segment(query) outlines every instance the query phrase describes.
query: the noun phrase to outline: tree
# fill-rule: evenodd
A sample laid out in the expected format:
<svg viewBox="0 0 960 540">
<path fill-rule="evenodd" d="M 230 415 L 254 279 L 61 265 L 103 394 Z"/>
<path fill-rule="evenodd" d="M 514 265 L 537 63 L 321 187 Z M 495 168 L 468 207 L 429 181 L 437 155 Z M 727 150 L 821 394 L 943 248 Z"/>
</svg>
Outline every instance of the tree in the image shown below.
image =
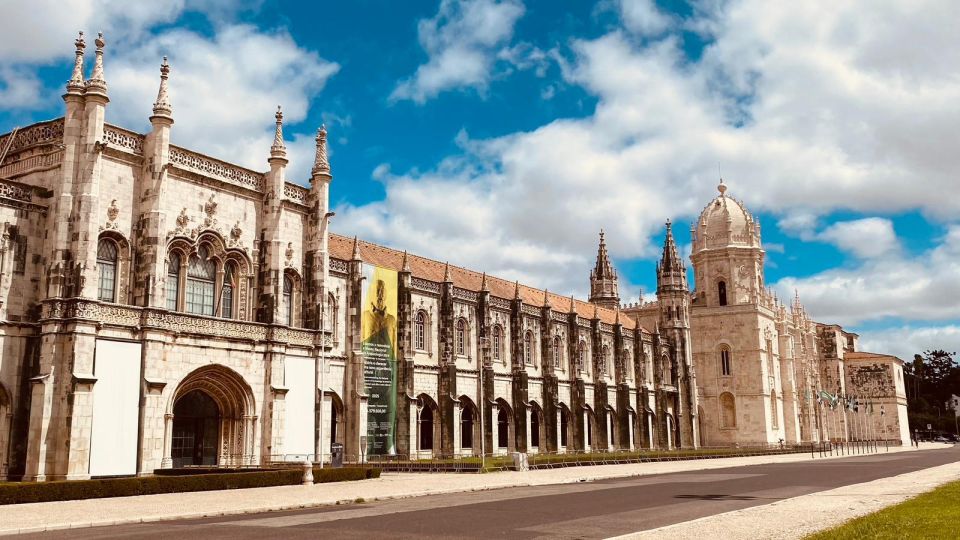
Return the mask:
<svg viewBox="0 0 960 540">
<path fill-rule="evenodd" d="M 935 425 L 939 430 L 953 431 L 952 415 L 946 415 L 945 403 L 953 393 L 960 393 L 960 367 L 954 359 L 957 353 L 941 350 L 928 350 L 921 354 L 915 354 L 913 362 L 904 364 L 904 370 L 911 428 L 925 429 L 927 424 Z"/>
</svg>

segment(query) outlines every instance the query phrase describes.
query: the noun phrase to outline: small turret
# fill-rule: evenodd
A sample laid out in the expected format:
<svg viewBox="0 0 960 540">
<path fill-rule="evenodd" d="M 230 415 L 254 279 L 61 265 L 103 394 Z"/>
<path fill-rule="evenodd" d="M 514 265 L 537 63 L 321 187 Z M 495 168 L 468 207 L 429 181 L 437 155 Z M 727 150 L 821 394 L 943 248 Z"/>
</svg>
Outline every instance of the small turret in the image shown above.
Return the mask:
<svg viewBox="0 0 960 540">
<path fill-rule="evenodd" d="M 601 230 L 595 267 L 591 272 L 590 278 L 591 290 L 589 301 L 606 308 L 613 309 L 620 305 L 618 290 L 618 277 L 609 258 L 603 230 Z"/>
<path fill-rule="evenodd" d="M 103 58 L 105 42 L 101 31 L 95 41 L 96 48 L 95 53 L 95 62 L 93 71 L 90 77 L 85 84 L 85 93 L 88 95 L 98 95 L 105 99 L 107 98 L 107 85 L 104 74 Z"/>
<path fill-rule="evenodd" d="M 67 94 L 80 95 L 84 92 L 85 84 L 83 73 L 83 62 L 85 43 L 81 30 L 78 37 L 75 42 L 76 51 L 75 52 L 75 63 L 71 78 L 67 84 Z"/>
</svg>

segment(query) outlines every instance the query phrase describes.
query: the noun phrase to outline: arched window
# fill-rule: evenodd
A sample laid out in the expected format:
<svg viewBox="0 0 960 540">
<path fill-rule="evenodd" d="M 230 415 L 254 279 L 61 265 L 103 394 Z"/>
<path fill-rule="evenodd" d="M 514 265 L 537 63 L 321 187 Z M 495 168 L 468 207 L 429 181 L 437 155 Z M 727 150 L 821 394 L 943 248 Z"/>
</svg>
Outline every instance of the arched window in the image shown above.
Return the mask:
<svg viewBox="0 0 960 540">
<path fill-rule="evenodd" d="M 182 264 L 180 255 L 176 252 L 171 252 L 168 259 L 166 287 L 166 301 L 167 309 L 175 312 L 178 308 L 180 285 L 181 264 Z"/>
<path fill-rule="evenodd" d="M 329 293 L 323 316 L 323 328 L 333 334 L 335 341 L 337 335 L 338 312 L 338 308 L 336 296 L 332 293 Z"/>
<path fill-rule="evenodd" d="M 585 360 L 586 356 L 585 349 L 585 343 L 581 340 L 578 345 L 577 358 L 577 371 L 582 373 L 585 369 Z"/>
<path fill-rule="evenodd" d="M 417 312 L 415 320 L 414 342 L 414 349 L 421 351 L 426 351 L 426 313 L 422 310 Z"/>
<path fill-rule="evenodd" d="M 499 361 L 503 360 L 502 347 L 502 338 L 503 336 L 502 329 L 499 325 L 495 325 L 493 329 L 493 334 L 492 338 L 493 344 L 493 359 Z"/>
<path fill-rule="evenodd" d="M 721 347 L 719 352 L 720 360 L 721 376 L 731 376 L 732 372 L 731 353 L 729 348 L 725 346 Z"/>
<path fill-rule="evenodd" d="M 774 429 L 778 428 L 779 421 L 778 420 L 779 415 L 778 412 L 778 406 L 776 392 L 771 390 L 770 402 L 771 420 L 771 424 Z"/>
<path fill-rule="evenodd" d="M 236 285 L 236 266 L 233 262 L 228 262 L 225 267 L 222 290 L 221 297 L 221 317 L 226 318 L 234 318 L 234 293 Z"/>
<path fill-rule="evenodd" d="M 736 408 L 734 396 L 728 392 L 724 392 L 719 396 L 720 414 L 720 428 L 736 428 Z"/>
<path fill-rule="evenodd" d="M 289 276 L 285 275 L 283 278 L 283 304 L 281 307 L 282 319 L 281 323 L 289 326 L 292 325 L 293 317 L 293 288 L 294 290 L 293 281 Z"/>
<path fill-rule="evenodd" d="M 610 375 L 612 372 L 612 357 L 608 346 L 604 345 L 602 349 L 602 367 L 601 367 L 603 375 Z"/>
<path fill-rule="evenodd" d="M 524 360 L 527 365 L 532 365 L 533 361 L 533 333 L 530 331 L 526 331 L 524 338 Z"/>
<path fill-rule="evenodd" d="M 216 272 L 216 263 L 210 259 L 207 247 L 201 246 L 196 255 L 190 257 L 187 272 L 186 303 L 187 312 L 195 314 L 212 316 L 214 312 L 214 287 Z"/>
<path fill-rule="evenodd" d="M 727 296 L 726 285 L 724 281 L 719 281 L 717 285 L 719 305 L 722 306 L 727 306 Z"/>
<path fill-rule="evenodd" d="M 671 385 L 673 384 L 670 361 L 667 355 L 663 355 L 661 358 L 661 383 Z"/>
<path fill-rule="evenodd" d="M 553 341 L 553 345 L 554 367 L 557 369 L 562 369 L 563 364 L 562 359 L 562 355 L 563 349 L 561 340 L 560 336 L 555 336 Z"/>
<path fill-rule="evenodd" d="M 456 324 L 455 341 L 455 346 L 456 354 L 460 356 L 466 356 L 467 324 L 464 319 L 458 319 Z"/>
<path fill-rule="evenodd" d="M 100 239 L 98 243 L 97 254 L 98 286 L 98 300 L 105 302 L 116 302 L 117 269 L 118 249 L 116 243 L 107 239 Z"/>
</svg>

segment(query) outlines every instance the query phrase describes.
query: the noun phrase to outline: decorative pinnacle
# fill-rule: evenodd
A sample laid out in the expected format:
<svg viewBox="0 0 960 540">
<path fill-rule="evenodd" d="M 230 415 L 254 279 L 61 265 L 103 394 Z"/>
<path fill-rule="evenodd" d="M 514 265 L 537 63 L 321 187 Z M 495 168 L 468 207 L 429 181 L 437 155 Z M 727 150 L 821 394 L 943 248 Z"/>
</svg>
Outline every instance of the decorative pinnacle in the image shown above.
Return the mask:
<svg viewBox="0 0 960 540">
<path fill-rule="evenodd" d="M 575 298 L 573 294 L 571 294 L 570 299 L 570 313 L 576 313 L 576 302 Z"/>
<path fill-rule="evenodd" d="M 719 192 L 721 197 L 725 196 L 725 192 L 727 191 L 727 188 L 721 176 L 720 181 L 720 182 L 717 188 Z"/>
<path fill-rule="evenodd" d="M 543 306 L 546 307 L 551 307 L 551 304 L 549 298 L 549 294 L 548 289 L 544 288 L 543 302 Z"/>
<path fill-rule="evenodd" d="M 520 299 L 520 287 L 518 279 L 515 283 L 515 299 Z"/>
<path fill-rule="evenodd" d="M 330 168 L 327 151 L 327 132 L 324 124 L 317 131 L 316 140 L 316 148 L 315 161 L 312 170 L 312 175 L 330 175 Z"/>
<path fill-rule="evenodd" d="M 352 260 L 358 261 L 362 259 L 361 258 L 358 239 L 356 235 L 354 238 Z"/>
<path fill-rule="evenodd" d="M 68 82 L 67 87 L 69 92 L 74 93 L 82 92 L 84 86 L 83 71 L 83 59 L 85 46 L 85 42 L 83 38 L 83 32 L 80 30 L 78 37 L 75 41 L 76 53 L 75 63 L 71 78 Z"/>
<path fill-rule="evenodd" d="M 445 267 L 444 276 L 443 281 L 444 279 L 444 283 L 452 283 L 452 277 L 449 262 L 446 262 Z"/>
<path fill-rule="evenodd" d="M 153 107 L 153 115 L 158 116 L 171 117 L 172 113 L 172 107 L 169 100 L 168 91 L 168 80 L 170 68 L 165 55 L 160 68 L 160 84 L 157 99 Z"/>
<path fill-rule="evenodd" d="M 103 37 L 103 33 L 99 32 L 95 42 L 96 47 L 95 54 L 95 62 L 93 71 L 91 77 L 86 82 L 86 86 L 87 92 L 106 94 L 107 86 L 104 76 L 103 65 L 103 55 L 105 44 Z"/>
<path fill-rule="evenodd" d="M 483 272 L 481 282 L 481 292 L 485 292 L 489 291 L 489 287 L 487 281 L 487 276 L 485 272 Z"/>
<path fill-rule="evenodd" d="M 283 113 L 280 105 L 278 105 L 275 115 L 276 122 L 275 137 L 271 149 L 271 157 L 275 157 L 286 158 L 286 148 L 283 139 Z"/>
<path fill-rule="evenodd" d="M 408 255 L 406 250 L 404 250 L 402 264 L 401 272 L 408 273 L 412 272 L 411 271 L 411 270 L 408 259 Z"/>
</svg>

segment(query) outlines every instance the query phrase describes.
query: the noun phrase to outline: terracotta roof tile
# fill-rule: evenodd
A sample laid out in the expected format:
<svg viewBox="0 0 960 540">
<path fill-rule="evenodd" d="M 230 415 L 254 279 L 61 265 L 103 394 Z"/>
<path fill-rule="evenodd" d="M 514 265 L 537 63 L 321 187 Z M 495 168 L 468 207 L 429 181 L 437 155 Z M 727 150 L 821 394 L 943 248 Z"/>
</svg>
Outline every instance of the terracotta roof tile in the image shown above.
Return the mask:
<svg viewBox="0 0 960 540">
<path fill-rule="evenodd" d="M 359 239 L 359 248 L 362 260 L 367 263 L 398 271 L 403 269 L 403 252 Z M 443 283 L 446 263 L 429 259 L 408 253 L 407 260 L 413 276 L 419 278 L 439 283 Z M 482 273 L 450 265 L 451 277 L 455 286 L 467 290 L 479 292 L 482 286 Z M 348 261 L 353 258 L 354 238 L 330 233 L 329 242 L 330 255 L 335 258 Z M 514 299 L 517 285 L 513 282 L 487 274 L 487 286 L 493 296 L 510 300 Z M 520 284 L 519 289 L 521 299 L 526 304 L 543 308 L 544 290 L 538 289 Z M 570 297 L 547 293 L 549 302 L 553 310 L 565 313 L 570 313 Z M 576 299 L 576 311 L 579 316 L 591 320 L 594 315 L 595 305 Z M 599 308 L 595 311 L 602 322 L 612 324 L 616 323 L 616 311 L 604 308 Z M 636 323 L 631 317 L 621 316 L 620 320 L 626 330 L 636 328 Z"/>
<path fill-rule="evenodd" d="M 854 352 L 844 352 L 844 360 L 864 360 L 874 358 L 895 358 L 899 360 L 899 358 L 893 355 L 860 351 Z"/>
</svg>

